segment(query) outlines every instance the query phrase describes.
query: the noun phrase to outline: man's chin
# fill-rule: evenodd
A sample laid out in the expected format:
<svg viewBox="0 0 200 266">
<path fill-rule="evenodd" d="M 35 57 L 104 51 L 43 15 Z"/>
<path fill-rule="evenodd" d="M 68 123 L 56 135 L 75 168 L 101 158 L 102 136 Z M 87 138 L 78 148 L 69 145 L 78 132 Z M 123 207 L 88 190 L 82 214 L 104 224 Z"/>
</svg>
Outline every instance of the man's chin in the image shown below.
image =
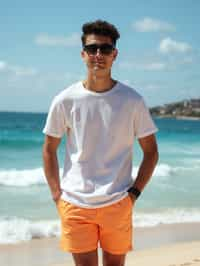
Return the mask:
<svg viewBox="0 0 200 266">
<path fill-rule="evenodd" d="M 91 69 L 94 71 L 99 71 L 106 70 L 105 66 L 100 65 L 96 65 Z"/>
</svg>

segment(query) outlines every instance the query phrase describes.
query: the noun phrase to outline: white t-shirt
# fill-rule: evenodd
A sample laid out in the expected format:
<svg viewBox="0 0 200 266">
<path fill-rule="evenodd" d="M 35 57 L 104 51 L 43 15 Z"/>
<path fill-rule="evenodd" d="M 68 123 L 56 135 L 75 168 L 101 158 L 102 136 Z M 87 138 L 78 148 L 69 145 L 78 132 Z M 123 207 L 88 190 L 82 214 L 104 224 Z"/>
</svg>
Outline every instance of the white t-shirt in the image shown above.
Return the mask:
<svg viewBox="0 0 200 266">
<path fill-rule="evenodd" d="M 66 152 L 63 174 L 61 179 L 62 199 L 80 207 L 91 208 L 96 208 L 112 204 L 122 199 L 128 195 L 127 191 L 134 182 L 132 175 L 132 167 L 133 145 L 135 137 L 140 138 L 156 133 L 157 129 L 145 104 L 141 96 L 133 89 L 119 82 L 110 90 L 106 92 L 99 93 L 88 90 L 83 86 L 82 82 L 77 82 L 63 91 L 55 97 L 49 111 L 45 127 L 43 131 L 46 135 L 60 138 L 67 133 Z"/>
</svg>

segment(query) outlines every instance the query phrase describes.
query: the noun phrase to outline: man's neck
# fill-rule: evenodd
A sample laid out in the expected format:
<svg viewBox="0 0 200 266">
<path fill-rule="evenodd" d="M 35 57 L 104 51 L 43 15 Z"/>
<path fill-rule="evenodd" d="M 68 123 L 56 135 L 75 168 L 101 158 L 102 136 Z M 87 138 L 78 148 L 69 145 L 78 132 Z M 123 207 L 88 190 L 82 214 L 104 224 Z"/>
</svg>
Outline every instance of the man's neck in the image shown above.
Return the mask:
<svg viewBox="0 0 200 266">
<path fill-rule="evenodd" d="M 104 92 L 108 91 L 112 89 L 116 83 L 117 82 L 110 77 L 112 76 L 102 77 L 96 77 L 88 75 L 87 79 L 83 81 L 83 86 L 87 89 L 96 92 Z"/>
</svg>

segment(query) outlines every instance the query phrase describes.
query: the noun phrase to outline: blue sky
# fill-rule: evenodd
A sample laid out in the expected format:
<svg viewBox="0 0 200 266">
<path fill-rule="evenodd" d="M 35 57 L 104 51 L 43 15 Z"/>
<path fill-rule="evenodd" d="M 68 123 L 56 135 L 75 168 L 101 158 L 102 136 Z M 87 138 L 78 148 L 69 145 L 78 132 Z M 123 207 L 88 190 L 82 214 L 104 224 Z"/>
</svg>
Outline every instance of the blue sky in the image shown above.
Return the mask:
<svg viewBox="0 0 200 266">
<path fill-rule="evenodd" d="M 52 98 L 59 92 L 72 83 L 84 78 L 86 69 L 80 56 L 81 45 L 80 38 L 82 24 L 99 18 L 106 20 L 116 25 L 120 32 L 121 37 L 117 45 L 119 55 L 113 67 L 113 77 L 134 87 L 144 98 L 149 106 L 153 106 L 185 99 L 200 97 L 200 76 L 199 72 L 200 54 L 200 35 L 199 31 L 200 19 L 200 1 L 196 0 L 157 1 L 157 0 L 143 1 L 126 0 L 117 2 L 113 0 L 91 1 L 87 0 L 81 1 L 49 1 L 4 1 L 0 0 L 0 99 L 0 110 L 42 112 L 48 110 Z"/>
</svg>

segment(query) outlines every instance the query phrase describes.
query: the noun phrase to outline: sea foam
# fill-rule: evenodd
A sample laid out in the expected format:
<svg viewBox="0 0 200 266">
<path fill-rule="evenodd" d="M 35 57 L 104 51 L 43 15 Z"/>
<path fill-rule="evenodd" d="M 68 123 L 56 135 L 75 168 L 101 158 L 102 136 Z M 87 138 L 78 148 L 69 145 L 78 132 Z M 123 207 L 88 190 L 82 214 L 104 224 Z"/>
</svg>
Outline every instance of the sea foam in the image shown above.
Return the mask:
<svg viewBox="0 0 200 266">
<path fill-rule="evenodd" d="M 44 172 L 42 168 L 36 168 L 34 169 L 28 169 L 20 170 L 12 169 L 8 170 L 0 169 L 0 185 L 7 186 L 28 187 L 28 186 L 37 185 L 41 185 L 46 184 L 46 180 L 44 174 Z M 170 165 L 166 164 L 159 164 L 156 168 L 153 175 L 156 176 L 164 177 L 171 176 L 169 175 L 173 172 L 173 168 Z M 132 174 L 134 178 L 137 175 L 138 167 L 133 167 L 133 168 Z M 62 174 L 63 170 L 64 169 L 60 169 L 60 173 Z"/>
<path fill-rule="evenodd" d="M 13 217 L 15 218 L 0 218 L 0 244 L 6 244 L 17 243 L 23 241 L 28 241 L 32 239 L 37 238 L 56 237 L 60 236 L 60 223 L 58 220 L 54 220 L 32 221 L 27 219 L 19 218 Z M 150 213 L 135 212 L 133 222 L 135 227 L 149 227 L 156 226 L 162 224 L 187 223 L 190 222 L 200 222 L 200 211 L 197 209 L 172 209 L 158 212 L 148 212 Z"/>
<path fill-rule="evenodd" d="M 10 169 L 11 170 L 0 169 L 0 185 L 6 186 L 10 186 L 25 187 L 33 185 L 41 185 L 46 184 L 46 180 L 44 174 L 44 172 L 42 168 L 36 168 L 34 169 L 26 169 L 22 170 Z M 168 164 L 159 164 L 155 169 L 153 175 L 153 176 L 158 177 L 166 177 L 170 176 L 177 171 L 180 171 L 181 167 L 173 167 Z M 132 174 L 134 178 L 137 175 L 138 167 L 133 167 Z M 62 174 L 63 170 L 64 169 L 60 168 L 60 177 Z M 183 168 L 184 172 L 186 170 L 184 166 Z M 191 167 L 190 170 L 192 169 Z"/>
<path fill-rule="evenodd" d="M 34 238 L 40 238 L 57 236 L 60 234 L 59 225 L 59 221 L 32 221 L 24 219 L 16 218 L 5 218 L 0 220 L 0 243 L 8 243 L 16 243 L 22 241 L 28 241 Z"/>
<path fill-rule="evenodd" d="M 44 177 L 43 169 L 41 168 L 35 168 L 37 169 L 21 170 L 12 169 L 10 170 L 0 170 L 0 185 L 9 186 L 25 187 L 27 186 L 44 184 L 47 182 L 46 181 Z"/>
</svg>

